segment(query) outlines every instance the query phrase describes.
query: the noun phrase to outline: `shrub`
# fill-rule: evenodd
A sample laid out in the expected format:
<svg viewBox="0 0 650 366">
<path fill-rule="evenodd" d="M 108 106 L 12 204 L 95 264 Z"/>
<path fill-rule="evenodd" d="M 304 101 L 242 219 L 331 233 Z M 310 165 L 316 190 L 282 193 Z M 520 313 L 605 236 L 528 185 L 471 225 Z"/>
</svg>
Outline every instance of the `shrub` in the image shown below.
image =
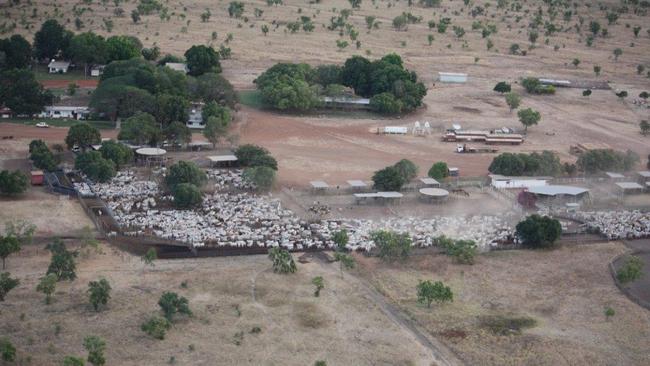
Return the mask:
<svg viewBox="0 0 650 366">
<path fill-rule="evenodd" d="M 545 216 L 533 214 L 517 224 L 516 229 L 516 235 L 524 246 L 532 248 L 542 248 L 552 246 L 556 240 L 560 237 L 562 230 L 561 224 L 558 220 Z"/>
<path fill-rule="evenodd" d="M 242 177 L 244 180 L 254 185 L 255 188 L 260 191 L 266 191 L 270 190 L 273 186 L 275 179 L 276 171 L 266 166 L 255 166 L 244 169 Z"/>
<path fill-rule="evenodd" d="M 277 170 L 277 161 L 270 155 L 269 151 L 262 147 L 250 144 L 246 144 L 238 147 L 235 151 L 235 155 L 237 158 L 240 165 L 244 167 L 253 167 L 262 166 Z"/>
<path fill-rule="evenodd" d="M 440 281 L 432 282 L 427 280 L 425 281 L 419 281 L 417 288 L 417 292 L 418 302 L 425 304 L 429 307 L 434 300 L 438 303 L 449 302 L 453 301 L 453 293 L 450 287 L 446 286 Z"/>
<path fill-rule="evenodd" d="M 441 240 L 440 243 L 446 250 L 446 254 L 453 257 L 458 263 L 465 264 L 473 264 L 477 251 L 477 247 L 475 242 L 471 240 Z"/>
<path fill-rule="evenodd" d="M 386 191 L 398 191 L 401 189 L 405 182 L 399 170 L 393 166 L 391 166 L 375 172 L 372 178 L 374 185 L 373 184 L 374 189 Z"/>
<path fill-rule="evenodd" d="M 168 331 L 171 327 L 171 324 L 169 320 L 161 317 L 153 316 L 141 325 L 141 330 L 153 337 L 162 341 L 165 337 L 167 329 Z"/>
<path fill-rule="evenodd" d="M 16 352 L 16 348 L 13 345 L 8 338 L 0 338 L 0 355 L 3 361 L 8 363 L 11 362 L 15 361 Z"/>
<path fill-rule="evenodd" d="M 378 254 L 381 259 L 389 261 L 393 261 L 397 259 L 406 259 L 410 253 L 412 246 L 412 241 L 407 233 L 398 233 L 391 231 L 380 230 L 371 233 L 371 239 L 377 247 L 379 252 Z"/>
<path fill-rule="evenodd" d="M 504 81 L 500 81 L 502 82 L 497 83 L 494 88 L 493 90 L 500 93 L 507 93 L 511 91 L 511 85 L 508 83 Z"/>
<path fill-rule="evenodd" d="M 500 335 L 521 334 L 522 329 L 529 328 L 536 326 L 537 322 L 535 319 L 527 317 L 516 317 L 494 316 L 487 316 L 480 319 L 481 326 L 486 328 L 496 335 Z"/>
<path fill-rule="evenodd" d="M 595 149 L 582 153 L 579 157 L 576 164 L 580 170 L 590 174 L 607 171 L 630 171 L 640 159 L 636 153 L 630 150 L 629 149 L 626 153 L 609 149 Z"/>
<path fill-rule="evenodd" d="M 14 278 L 11 278 L 9 272 L 5 272 L 0 274 L 0 302 L 4 301 L 6 296 L 10 290 L 11 291 L 14 288 L 20 284 L 19 280 Z"/>
<path fill-rule="evenodd" d="M 115 164 L 111 161 L 103 158 L 101 153 L 97 151 L 90 151 L 78 155 L 75 160 L 75 168 L 78 169 L 86 175 L 91 180 L 99 182 L 108 182 L 116 173 Z"/>
<path fill-rule="evenodd" d="M 97 281 L 93 281 L 89 282 L 89 286 L 88 290 L 89 296 L 89 300 L 95 311 L 99 310 L 100 305 L 106 305 L 110 297 L 111 286 L 107 280 L 103 278 Z"/>
<path fill-rule="evenodd" d="M 630 256 L 620 268 L 616 272 L 616 277 L 622 284 L 626 284 L 630 282 L 634 281 L 640 278 L 643 274 L 643 262 L 640 257 L 634 256 Z"/>
<path fill-rule="evenodd" d="M 428 176 L 437 180 L 441 180 L 445 178 L 449 175 L 449 170 L 447 164 L 444 162 L 437 162 L 432 165 L 428 172 Z"/>
<path fill-rule="evenodd" d="M 542 85 L 538 78 L 526 78 L 522 80 L 522 85 L 528 93 L 533 94 L 555 94 L 555 87 L 551 86 Z"/>
<path fill-rule="evenodd" d="M 402 159 L 393 166 L 396 170 L 397 169 L 404 181 L 405 182 L 409 182 L 417 176 L 418 172 L 418 167 L 411 161 L 407 159 Z"/>
<path fill-rule="evenodd" d="M 268 250 L 268 256 L 272 263 L 273 268 L 274 272 L 284 274 L 290 273 L 294 273 L 297 271 L 297 267 L 294 261 L 292 256 L 288 250 L 277 247 Z"/>
<path fill-rule="evenodd" d="M 172 321 L 173 317 L 176 313 L 183 314 L 190 316 L 193 315 L 189 307 L 189 304 L 187 299 L 173 292 L 164 292 L 159 300 L 158 304 L 163 312 L 164 316 L 167 320 Z"/>
<path fill-rule="evenodd" d="M 202 186 L 207 180 L 205 173 L 193 162 L 179 161 L 179 162 L 169 167 L 168 171 L 165 177 L 165 181 L 168 187 L 172 188 L 177 185 L 183 183 L 188 183 L 198 187 Z"/>
<path fill-rule="evenodd" d="M 0 194 L 5 195 L 15 195 L 20 194 L 26 191 L 29 183 L 27 176 L 18 170 L 12 172 L 7 170 L 0 171 Z"/>
</svg>

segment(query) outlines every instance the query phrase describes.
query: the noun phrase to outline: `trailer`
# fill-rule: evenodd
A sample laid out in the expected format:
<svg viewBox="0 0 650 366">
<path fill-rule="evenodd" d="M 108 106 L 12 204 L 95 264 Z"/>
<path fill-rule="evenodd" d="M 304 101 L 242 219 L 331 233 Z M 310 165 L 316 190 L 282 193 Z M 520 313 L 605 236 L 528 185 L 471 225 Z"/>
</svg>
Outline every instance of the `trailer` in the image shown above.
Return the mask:
<svg viewBox="0 0 650 366">
<path fill-rule="evenodd" d="M 467 144 L 460 145 L 462 144 L 457 144 L 456 151 L 459 153 L 497 153 L 499 149 L 488 147 L 472 147 L 465 145 Z"/>
</svg>

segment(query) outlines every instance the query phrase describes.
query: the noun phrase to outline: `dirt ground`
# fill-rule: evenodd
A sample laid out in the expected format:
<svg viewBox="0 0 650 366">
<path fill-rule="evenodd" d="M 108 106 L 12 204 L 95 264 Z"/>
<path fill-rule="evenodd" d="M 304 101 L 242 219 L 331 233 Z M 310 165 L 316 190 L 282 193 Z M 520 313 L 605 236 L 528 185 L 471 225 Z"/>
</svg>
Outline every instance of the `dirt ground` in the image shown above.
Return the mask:
<svg viewBox="0 0 650 366">
<path fill-rule="evenodd" d="M 375 259 L 363 259 L 359 273 L 368 279 L 378 290 L 398 304 L 430 332 L 448 346 L 465 362 L 472 365 L 645 365 L 650 363 L 650 353 L 647 342 L 650 331 L 650 313 L 632 302 L 616 288 L 609 273 L 608 264 L 611 259 L 626 250 L 622 243 L 612 243 L 567 247 L 550 251 L 513 251 L 493 252 L 479 258 L 474 266 L 455 265 L 445 256 L 419 256 L 410 258 L 406 263 L 384 264 Z M 441 281 L 450 286 L 454 294 L 454 302 L 442 305 L 433 304 L 431 310 L 417 303 L 415 288 L 419 280 Z M 489 316 L 512 317 L 530 317 L 536 320 L 536 326 L 523 330 L 521 334 L 496 335 L 484 327 L 481 320 Z M 611 307 L 616 313 L 612 319 L 605 319 L 604 307 Z"/>
<path fill-rule="evenodd" d="M 7 260 L 8 270 L 21 281 L 20 286 L 12 291 L 0 305 L 0 333 L 10 338 L 16 346 L 19 359 L 31 358 L 31 365 L 55 365 L 66 355 L 86 355 L 81 343 L 86 335 L 98 335 L 107 341 L 107 365 L 165 364 L 173 357 L 178 365 L 311 365 L 317 360 L 326 360 L 329 365 L 431 365 L 431 356 L 406 331 L 386 317 L 370 299 L 361 287 L 346 274 L 341 278 L 337 264 L 310 263 L 300 264 L 298 272 L 292 275 L 273 274 L 266 256 L 256 256 L 163 261 L 156 261 L 154 268 L 146 269 L 139 259 L 102 245 L 104 255 L 94 254 L 78 260 L 78 277 L 73 283 L 58 282 L 53 304 L 45 306 L 42 294 L 35 291 L 38 278 L 44 274 L 50 255 L 41 247 L 32 246 Z M 194 315 L 191 319 L 180 317 L 162 341 L 152 339 L 140 330 L 140 324 L 153 314 L 159 314 L 158 299 L 164 291 L 174 291 L 187 298 Z M 86 293 L 87 283 L 100 277 L 108 279 L 112 288 L 111 299 L 106 310 L 97 313 L 89 306 Z M 326 285 L 319 298 L 314 298 L 311 280 L 314 276 L 323 276 Z M 255 326 L 262 330 L 258 335 L 250 332 Z M 61 329 L 59 334 L 54 333 L 57 323 Z M 235 343 L 241 331 L 241 345 Z"/>
<path fill-rule="evenodd" d="M 251 89 L 255 77 L 276 62 L 340 63 L 356 53 L 373 58 L 395 51 L 402 56 L 407 67 L 416 71 L 429 88 L 424 109 L 398 119 L 359 118 L 281 115 L 243 108 L 239 115 L 241 140 L 267 146 L 280 162 L 279 182 L 288 185 L 306 185 L 310 180 L 323 179 L 338 185 L 348 179 L 366 179 L 376 170 L 403 158 L 415 160 L 423 176 L 433 162 L 442 160 L 460 168 L 461 175 L 484 175 L 493 156 L 455 154 L 455 144 L 439 142 L 439 134 L 455 122 L 466 128 L 520 127 L 515 112 L 510 113 L 502 96 L 491 90 L 497 81 L 505 80 L 516 83 L 521 77 L 538 76 L 579 80 L 608 80 L 613 91 L 595 90 L 590 97 L 582 97 L 580 89 L 559 89 L 555 96 L 529 96 L 515 83 L 512 88 L 523 96 L 521 108 L 531 107 L 541 112 L 542 122 L 530 129 L 525 144 L 519 147 L 500 147 L 501 151 L 537 151 L 547 149 L 557 151 L 566 162 L 576 160 L 568 152 L 569 146 L 577 142 L 606 143 L 617 149 L 633 149 L 643 157 L 650 155 L 650 142 L 639 134 L 639 121 L 650 118 L 650 109 L 631 104 L 639 92 L 650 88 L 648 79 L 636 73 L 636 65 L 649 63 L 650 38 L 645 31 L 647 20 L 630 12 L 621 14 L 616 24 L 606 25 L 605 10 L 599 10 L 588 1 L 577 1 L 576 14 L 568 24 L 559 17 L 554 22 L 565 29 L 549 37 L 547 44 L 542 31 L 535 47 L 529 47 L 527 24 L 538 5 L 525 3 L 521 13 L 487 6 L 488 1 L 474 1 L 471 6 L 484 5 L 488 15 L 472 18 L 461 1 L 443 1 L 439 8 L 408 7 L 406 2 L 363 2 L 360 9 L 354 11 L 348 20 L 360 33 L 361 47 L 357 50 L 353 45 L 341 51 L 335 45 L 338 34 L 325 28 L 340 9 L 350 7 L 346 0 L 312 4 L 296 0 L 284 0 L 284 5 L 268 7 L 263 1 L 245 1 L 244 20 L 228 17 L 227 2 L 195 1 L 189 4 L 171 0 L 163 4 L 169 8 L 170 20 L 164 22 L 156 15 L 144 16 L 140 24 L 134 24 L 129 17 L 113 17 L 114 5 L 92 5 L 80 18 L 84 23 L 83 31 L 93 30 L 107 36 L 124 33 L 138 36 L 145 46 L 159 45 L 163 53 L 182 54 L 191 44 L 204 43 L 219 47 L 230 33 L 233 39 L 226 44 L 233 50 L 231 59 L 222 61 L 223 73 L 237 88 Z M 368 133 L 371 128 L 390 125 L 412 125 L 417 120 L 431 122 L 434 135 L 424 138 L 405 136 L 379 136 Z M 54 5 L 68 12 L 77 2 L 67 1 L 38 1 L 38 16 L 24 20 L 32 26 L 17 31 L 31 38 L 45 15 L 54 13 Z M 426 22 L 444 17 L 451 17 L 452 25 L 461 25 L 468 33 L 460 40 L 454 36 L 451 25 L 445 35 L 429 30 Z M 438 71 L 469 73 L 469 82 L 464 85 L 434 84 Z M 287 33 L 284 23 L 306 15 L 317 25 L 314 32 Z M 496 46 L 489 52 L 479 31 L 470 27 L 475 20 L 497 25 L 499 31 L 489 37 Z M 596 20 L 608 28 L 608 37 L 597 37 L 592 47 L 587 47 L 584 40 L 590 20 Z M 408 31 L 396 31 L 391 25 L 392 19 L 403 12 L 424 17 L 421 23 L 408 25 Z M 10 18 L 16 19 L 22 11 L 31 12 L 30 5 L 4 7 Z M 527 56 L 510 55 L 507 50 L 513 42 L 527 49 Z M 378 29 L 367 31 L 364 16 L 374 16 L 381 23 Z M 100 18 L 110 18 L 114 23 L 113 33 L 107 33 Z M 573 28 L 579 17 L 585 18 L 581 37 Z M 614 95 L 615 90 L 627 90 L 630 96 L 623 102 Z M 133 2 L 119 4 L 128 15 L 137 4 Z M 207 8 L 212 14 L 208 22 L 201 22 L 200 15 Z M 623 55 L 616 61 L 611 52 L 616 47 L 623 48 Z M 261 34 L 260 27 L 266 23 L 271 30 L 266 37 Z M 639 38 L 633 38 L 632 27 L 642 26 Z M 596 64 L 602 67 L 602 74 L 596 77 L 592 69 Z M 609 7 L 619 6 L 619 1 L 602 1 Z M 254 7 L 264 11 L 260 18 L 253 15 Z M 432 46 L 426 45 L 429 33 L 435 36 Z M 577 68 L 570 64 L 575 57 L 582 61 Z"/>
</svg>

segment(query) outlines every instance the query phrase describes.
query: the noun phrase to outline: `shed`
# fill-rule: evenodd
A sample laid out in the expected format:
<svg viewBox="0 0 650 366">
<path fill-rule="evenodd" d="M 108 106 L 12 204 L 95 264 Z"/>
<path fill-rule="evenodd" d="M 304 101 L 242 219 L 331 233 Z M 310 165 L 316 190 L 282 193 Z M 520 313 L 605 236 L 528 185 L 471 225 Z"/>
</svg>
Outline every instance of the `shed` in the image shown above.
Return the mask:
<svg viewBox="0 0 650 366">
<path fill-rule="evenodd" d="M 52 74 L 55 73 L 67 73 L 70 66 L 70 62 L 64 61 L 57 61 L 53 59 L 52 59 L 48 65 L 48 72 Z"/>
<path fill-rule="evenodd" d="M 174 63 L 169 62 L 165 63 L 165 66 L 175 71 L 182 72 L 186 74 L 190 71 L 189 70 L 186 63 Z"/>
<path fill-rule="evenodd" d="M 318 180 L 319 181 L 311 181 L 310 184 L 313 189 L 318 190 L 324 190 L 328 188 L 329 188 L 329 186 L 326 182 Z"/>
<path fill-rule="evenodd" d="M 44 182 L 44 172 L 41 170 L 33 170 L 35 171 L 31 171 L 31 184 L 34 185 L 42 185 Z"/>
<path fill-rule="evenodd" d="M 209 161 L 210 159 L 210 165 L 212 166 L 217 165 L 229 165 L 233 164 L 238 160 L 236 156 L 234 155 L 218 155 L 214 156 L 208 156 Z"/>
<path fill-rule="evenodd" d="M 527 191 L 528 194 L 532 194 L 539 198 L 554 199 L 572 199 L 570 200 L 580 199 L 589 193 L 589 189 L 580 187 L 561 185 L 546 185 L 544 186 L 538 186 L 529 188 Z"/>
<path fill-rule="evenodd" d="M 495 174 L 489 176 L 491 186 L 502 189 L 523 188 L 528 188 L 546 186 L 551 177 L 534 177 L 516 176 L 514 177 Z"/>
<path fill-rule="evenodd" d="M 639 182 L 643 183 L 644 182 L 650 182 L 650 171 L 638 171 L 637 173 L 639 177 Z"/>
<path fill-rule="evenodd" d="M 370 200 L 375 201 L 381 201 L 382 203 L 394 201 L 395 202 L 399 202 L 404 195 L 398 192 L 390 191 L 392 192 L 386 192 L 364 193 L 356 193 L 353 195 L 357 204 Z"/>
<path fill-rule="evenodd" d="M 460 172 L 459 168 L 457 167 L 450 167 L 448 168 L 449 176 L 454 177 L 458 177 Z"/>
<path fill-rule="evenodd" d="M 363 189 L 367 187 L 367 184 L 361 180 L 348 180 L 347 182 L 350 187 L 355 190 Z"/>
<path fill-rule="evenodd" d="M 614 172 L 605 172 L 605 175 L 611 180 L 618 180 L 625 179 L 625 177 L 623 174 Z"/>
<path fill-rule="evenodd" d="M 634 182 L 617 182 L 616 185 L 618 187 L 622 194 L 629 194 L 642 193 L 644 188 L 641 184 Z"/>
<path fill-rule="evenodd" d="M 425 178 L 420 178 L 421 183 L 422 182 L 424 186 L 429 187 L 439 187 L 440 185 L 440 184 L 436 179 L 428 177 L 423 177 Z"/>
<path fill-rule="evenodd" d="M 90 71 L 90 75 L 93 77 L 98 77 L 102 75 L 105 67 L 105 65 L 96 65 L 92 67 Z"/>
<path fill-rule="evenodd" d="M 468 79 L 468 75 L 464 73 L 463 73 L 438 72 L 439 77 L 438 78 L 440 82 L 447 83 L 466 83 Z"/>
</svg>

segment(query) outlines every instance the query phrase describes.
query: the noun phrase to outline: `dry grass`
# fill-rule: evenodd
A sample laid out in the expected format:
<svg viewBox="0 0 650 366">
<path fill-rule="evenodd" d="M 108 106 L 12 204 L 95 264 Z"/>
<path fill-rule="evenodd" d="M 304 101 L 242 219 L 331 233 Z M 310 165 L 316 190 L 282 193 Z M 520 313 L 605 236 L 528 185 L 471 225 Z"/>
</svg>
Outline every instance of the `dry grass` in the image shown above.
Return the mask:
<svg viewBox="0 0 650 366">
<path fill-rule="evenodd" d="M 627 299 L 614 285 L 607 269 L 607 262 L 626 249 L 621 243 L 597 244 L 548 251 L 526 251 L 496 252 L 480 256 L 474 266 L 453 265 L 448 257 L 438 256 L 412 258 L 402 265 L 385 265 L 372 260 L 364 261 L 360 273 L 368 278 L 431 333 L 443 341 L 468 364 L 493 365 L 547 365 L 578 364 L 609 365 L 613 364 L 644 365 L 650 363 L 650 352 L 647 348 L 649 313 Z M 418 279 L 442 280 L 454 290 L 454 302 L 429 309 L 417 303 L 415 289 Z M 616 310 L 615 319 L 607 320 L 603 310 L 608 306 Z"/>
</svg>

